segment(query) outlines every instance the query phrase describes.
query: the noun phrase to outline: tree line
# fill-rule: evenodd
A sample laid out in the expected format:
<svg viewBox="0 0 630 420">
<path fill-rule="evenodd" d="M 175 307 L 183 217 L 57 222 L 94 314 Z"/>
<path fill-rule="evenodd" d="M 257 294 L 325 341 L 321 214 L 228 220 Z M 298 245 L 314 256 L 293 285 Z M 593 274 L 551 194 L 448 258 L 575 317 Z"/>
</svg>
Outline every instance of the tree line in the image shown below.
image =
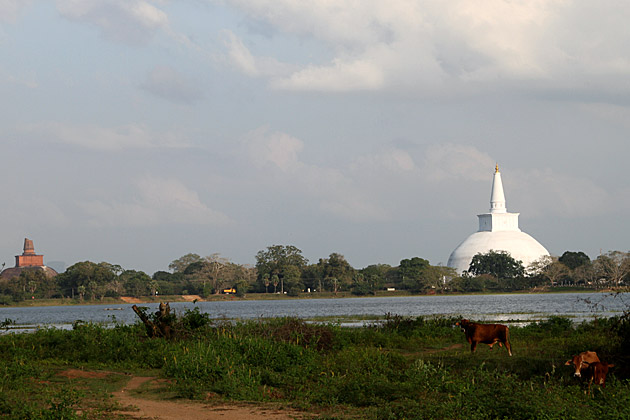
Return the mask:
<svg viewBox="0 0 630 420">
<path fill-rule="evenodd" d="M 311 264 L 303 255 L 300 249 L 292 245 L 273 245 L 257 252 L 255 266 L 237 264 L 217 253 L 203 257 L 191 252 L 171 262 L 168 267 L 170 271 L 157 271 L 152 275 L 105 262 L 95 263 L 90 261 L 78 262 L 53 278 L 48 278 L 41 269 L 24 269 L 19 276 L 8 281 L 0 279 L 0 304 L 28 299 L 49 298 L 72 298 L 80 300 L 101 300 L 106 297 L 173 295 L 199 295 L 203 297 L 226 292 L 242 296 L 248 293 L 276 293 L 297 296 L 302 293 L 332 293 L 349 292 L 356 295 L 373 295 L 384 289 L 404 290 L 413 293 L 434 293 L 526 290 L 539 287 L 576 286 L 589 288 L 618 287 L 628 284 L 630 269 L 630 252 L 613 251 L 600 255 L 593 261 L 583 252 L 566 251 L 559 257 L 545 256 L 526 267 L 505 251 L 492 251 L 474 256 L 468 271 L 459 276 L 453 268 L 430 264 L 428 260 L 418 257 L 401 260 L 398 266 L 376 263 L 360 269 L 353 268 L 342 254 L 334 253 Z"/>
</svg>

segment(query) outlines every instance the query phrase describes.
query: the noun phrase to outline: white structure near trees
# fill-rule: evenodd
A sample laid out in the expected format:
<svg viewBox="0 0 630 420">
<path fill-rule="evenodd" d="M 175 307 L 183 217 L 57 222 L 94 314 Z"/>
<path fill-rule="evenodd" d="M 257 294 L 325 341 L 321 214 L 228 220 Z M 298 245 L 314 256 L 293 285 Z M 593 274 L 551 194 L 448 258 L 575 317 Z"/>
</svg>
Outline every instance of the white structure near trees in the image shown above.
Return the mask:
<svg viewBox="0 0 630 420">
<path fill-rule="evenodd" d="M 513 259 L 521 261 L 524 267 L 541 258 L 549 255 L 548 251 L 537 241 L 531 236 L 520 230 L 518 221 L 519 213 L 507 213 L 506 203 L 500 171 L 497 164 L 495 169 L 490 202 L 490 213 L 479 214 L 479 230 L 468 237 L 451 253 L 447 265 L 455 269 L 459 275 L 468 270 L 472 259 L 477 253 L 485 254 L 491 250 L 509 252 Z"/>
</svg>

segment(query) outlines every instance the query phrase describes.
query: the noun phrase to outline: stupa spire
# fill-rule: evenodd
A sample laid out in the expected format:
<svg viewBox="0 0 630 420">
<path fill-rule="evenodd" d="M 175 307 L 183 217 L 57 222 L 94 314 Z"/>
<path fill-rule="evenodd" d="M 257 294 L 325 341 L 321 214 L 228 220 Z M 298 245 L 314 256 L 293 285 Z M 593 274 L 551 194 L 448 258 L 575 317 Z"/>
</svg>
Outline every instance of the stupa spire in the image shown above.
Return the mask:
<svg viewBox="0 0 630 420">
<path fill-rule="evenodd" d="M 33 241 L 25 237 L 23 251 L 23 255 L 35 255 Z"/>
<path fill-rule="evenodd" d="M 506 202 L 502 183 L 501 174 L 499 170 L 498 164 L 496 164 L 492 188 L 490 203 L 490 213 L 507 213 Z"/>
</svg>

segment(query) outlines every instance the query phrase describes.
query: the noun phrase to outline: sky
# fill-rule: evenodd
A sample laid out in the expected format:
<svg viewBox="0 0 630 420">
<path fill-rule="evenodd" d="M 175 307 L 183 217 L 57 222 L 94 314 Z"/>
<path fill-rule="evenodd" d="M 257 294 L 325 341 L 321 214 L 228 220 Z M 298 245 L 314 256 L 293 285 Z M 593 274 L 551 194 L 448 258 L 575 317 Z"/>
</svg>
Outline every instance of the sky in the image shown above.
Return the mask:
<svg viewBox="0 0 630 420">
<path fill-rule="evenodd" d="M 336 251 L 356 269 L 379 263 L 398 265 L 402 259 L 420 256 L 435 265 L 446 263 L 452 250 L 478 227 L 477 214 L 488 212 L 495 163 L 501 169 L 508 211 L 520 213 L 520 227 L 557 256 L 568 250 L 585 252 L 592 258 L 611 250 L 629 251 L 630 183 L 627 166 L 630 149 L 630 6 L 626 1 L 516 0 L 387 0 L 0 0 L 0 188 L 0 261 L 11 267 L 28 237 L 47 263 L 106 262 L 152 274 L 188 252 L 204 256 L 218 253 L 238 264 L 255 264 L 255 253 L 272 245 L 295 245 L 312 264 Z"/>
</svg>

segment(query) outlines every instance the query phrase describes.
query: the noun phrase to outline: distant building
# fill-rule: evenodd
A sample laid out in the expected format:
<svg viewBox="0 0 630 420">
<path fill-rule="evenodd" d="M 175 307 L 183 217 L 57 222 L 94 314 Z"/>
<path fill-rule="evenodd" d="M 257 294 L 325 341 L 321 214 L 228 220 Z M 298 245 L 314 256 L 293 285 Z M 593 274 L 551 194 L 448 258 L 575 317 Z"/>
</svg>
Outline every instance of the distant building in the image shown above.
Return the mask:
<svg viewBox="0 0 630 420">
<path fill-rule="evenodd" d="M 473 257 L 478 253 L 485 254 L 491 250 L 509 252 L 512 258 L 520 260 L 525 268 L 534 261 L 550 254 L 541 244 L 528 234 L 520 230 L 518 221 L 519 213 L 508 213 L 500 172 L 497 165 L 495 169 L 491 195 L 490 212 L 478 215 L 479 221 L 479 230 L 469 236 L 451 253 L 447 265 L 455 269 L 460 274 L 468 270 Z"/>
<path fill-rule="evenodd" d="M 34 248 L 33 241 L 25 237 L 23 251 L 22 255 L 15 256 L 16 260 L 15 267 L 5 269 L 0 273 L 0 277 L 4 280 L 9 280 L 13 278 L 18 277 L 23 270 L 28 270 L 36 269 L 43 270 L 48 277 L 55 277 L 58 273 L 53 269 L 44 265 L 43 259 L 43 255 L 36 254 Z"/>
</svg>

